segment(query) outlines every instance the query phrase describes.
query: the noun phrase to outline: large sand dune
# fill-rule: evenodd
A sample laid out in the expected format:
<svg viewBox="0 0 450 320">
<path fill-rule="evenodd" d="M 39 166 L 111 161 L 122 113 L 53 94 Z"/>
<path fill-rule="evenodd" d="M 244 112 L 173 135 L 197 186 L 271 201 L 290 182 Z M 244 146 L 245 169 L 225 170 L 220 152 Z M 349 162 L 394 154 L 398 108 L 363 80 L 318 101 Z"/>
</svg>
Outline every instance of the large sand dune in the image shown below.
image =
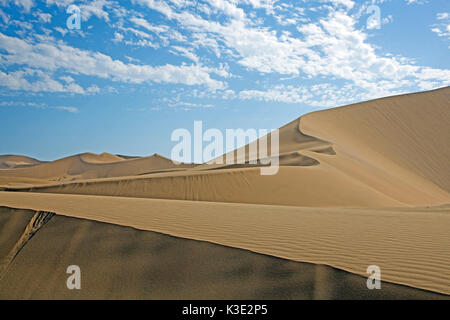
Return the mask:
<svg viewBox="0 0 450 320">
<path fill-rule="evenodd" d="M 206 241 L 302 262 L 324 264 L 365 276 L 367 267 L 372 264 L 381 267 L 383 280 L 438 292 L 450 294 L 450 207 L 407 209 L 345 209 L 305 208 L 282 206 L 254 205 L 116 197 L 0 192 L 0 203 L 8 207 L 47 211 L 63 215 L 132 227 L 142 230 L 155 231 L 180 237 Z"/>
<path fill-rule="evenodd" d="M 210 299 L 444 299 L 448 296 L 400 285 L 384 282 L 381 290 L 367 290 L 366 278 L 323 265 L 296 262 L 255 253 L 245 250 L 200 241 L 183 239 L 162 234 L 88 220 L 56 215 L 30 240 L 11 264 L 0 282 L 0 299 Z M 17 242 L 27 223 L 36 213 L 32 211 L 0 208 L 0 218 L 10 232 L 7 238 Z M 75 262 L 82 270 L 81 290 L 68 290 L 64 285 L 67 277 L 66 268 Z M 14 243 L 2 241 L 4 237 L 0 232 L 0 248 L 13 248 Z M 23 229 L 11 228 L 22 225 Z M 46 263 L 40 261 L 45 255 Z"/>
<path fill-rule="evenodd" d="M 250 165 L 248 151 L 243 164 L 175 165 L 171 160 L 158 155 L 140 158 L 102 154 L 82 154 L 46 163 L 33 163 L 26 167 L 12 166 L 0 170 L 0 185 L 5 192 L 0 192 L 0 205 L 53 212 L 57 214 L 152 231 L 234 247 L 296 261 L 323 264 L 364 276 L 368 266 L 374 264 L 382 268 L 383 280 L 450 295 L 450 167 L 450 87 L 428 92 L 390 97 L 307 114 L 280 128 L 280 169 L 276 175 L 262 176 L 258 165 Z M 20 226 L 19 219 L 13 230 Z"/>
</svg>

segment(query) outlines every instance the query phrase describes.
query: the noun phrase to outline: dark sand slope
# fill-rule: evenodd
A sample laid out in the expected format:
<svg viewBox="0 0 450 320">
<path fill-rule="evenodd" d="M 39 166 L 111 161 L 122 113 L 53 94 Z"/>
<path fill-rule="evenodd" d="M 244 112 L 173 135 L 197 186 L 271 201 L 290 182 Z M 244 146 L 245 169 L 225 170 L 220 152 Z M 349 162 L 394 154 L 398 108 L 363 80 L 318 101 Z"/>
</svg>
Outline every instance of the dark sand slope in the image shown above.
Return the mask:
<svg viewBox="0 0 450 320">
<path fill-rule="evenodd" d="M 449 297 L 431 292 L 383 282 L 381 290 L 367 290 L 366 278 L 325 266 L 290 261 L 259 254 L 244 250 L 217 245 L 205 242 L 178 238 L 157 233 L 86 220 L 56 215 L 23 247 L 0 282 L 0 299 L 200 299 L 448 299 Z M 0 248 L 11 248 L 24 230 L 16 227 L 13 233 L 11 225 L 24 227 L 36 212 L 0 207 L 0 230 L 11 230 L 7 236 L 0 234 Z M 68 290 L 66 286 L 66 267 L 74 264 L 81 267 L 81 290 Z"/>
<path fill-rule="evenodd" d="M 28 223 L 20 237 L 16 241 L 14 246 L 10 250 L 7 255 L 0 259 L 0 281 L 4 275 L 12 262 L 18 254 L 23 248 L 32 238 L 54 215 L 54 213 L 48 212 L 37 211 L 31 218 Z"/>
<path fill-rule="evenodd" d="M 25 229 L 30 219 L 30 214 L 28 210 L 24 210 L 14 209 L 14 214 L 8 213 L 8 210 L 2 210 L 0 216 L 0 260 L 7 256 L 11 248 L 13 248 L 18 239 Z"/>
</svg>

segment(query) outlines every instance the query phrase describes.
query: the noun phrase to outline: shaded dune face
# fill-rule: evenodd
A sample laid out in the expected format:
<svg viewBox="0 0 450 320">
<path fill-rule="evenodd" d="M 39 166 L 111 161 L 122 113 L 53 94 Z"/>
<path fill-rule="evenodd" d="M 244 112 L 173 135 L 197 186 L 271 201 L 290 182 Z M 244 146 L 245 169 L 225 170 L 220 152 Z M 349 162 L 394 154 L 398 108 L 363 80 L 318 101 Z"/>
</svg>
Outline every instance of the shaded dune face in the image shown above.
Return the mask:
<svg viewBox="0 0 450 320">
<path fill-rule="evenodd" d="M 305 206 L 340 207 L 432 206 L 450 203 L 450 171 L 447 166 L 450 155 L 450 145 L 447 140 L 450 135 L 450 87 L 438 90 L 422 93 L 385 98 L 339 108 L 310 113 L 285 125 L 279 131 L 280 171 L 274 176 L 261 176 L 259 168 L 248 164 L 250 147 L 244 146 L 247 164 L 224 165 L 206 164 L 188 167 L 175 165 L 168 159 L 158 156 L 107 163 L 92 163 L 80 165 L 77 157 L 71 165 L 64 165 L 64 172 L 76 181 L 36 187 L 31 189 L 21 188 L 28 191 L 101 195 L 224 202 Z M 55 162 L 34 167 L 0 172 L 0 175 L 30 174 L 34 177 L 52 176 L 59 170 Z M 271 153 L 270 133 L 267 142 Z"/>
<path fill-rule="evenodd" d="M 366 290 L 366 278 L 325 266 L 290 261 L 234 248 L 204 242 L 173 237 L 153 232 L 144 231 L 81 219 L 58 216 L 54 216 L 27 243 L 17 255 L 0 282 L 0 299 L 7 299 L 400 299 L 446 299 L 443 295 L 395 284 L 383 283 L 383 290 Z M 22 225 L 8 239 L 19 239 L 28 222 L 36 213 L 32 211 L 11 209 L 0 206 L 0 228 L 13 224 Z M 81 290 L 68 290 L 66 286 L 67 277 L 66 268 L 74 264 L 79 266 L 81 271 Z M 1 247 L 13 248 L 14 243 L 5 241 L 0 234 Z M 38 263 L 44 256 L 46 263 Z"/>
</svg>

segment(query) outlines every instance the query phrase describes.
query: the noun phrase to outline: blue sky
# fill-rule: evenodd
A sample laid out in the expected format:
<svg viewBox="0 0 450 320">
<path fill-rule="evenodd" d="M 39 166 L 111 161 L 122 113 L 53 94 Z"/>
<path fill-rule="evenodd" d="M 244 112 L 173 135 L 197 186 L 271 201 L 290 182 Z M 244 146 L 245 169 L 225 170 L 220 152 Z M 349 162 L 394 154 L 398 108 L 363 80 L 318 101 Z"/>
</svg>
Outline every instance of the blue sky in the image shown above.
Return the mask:
<svg viewBox="0 0 450 320">
<path fill-rule="evenodd" d="M 81 152 L 105 152 L 133 155 L 149 155 L 156 152 L 168 156 L 174 144 L 170 139 L 171 132 L 178 128 L 193 129 L 193 120 L 203 120 L 205 128 L 242 128 L 269 129 L 276 128 L 308 112 L 391 95 L 427 90 L 450 85 L 450 2 L 446 0 L 391 0 L 359 1 L 345 0 L 287 1 L 265 0 L 212 0 L 208 1 L 176 0 L 165 1 L 149 0 L 116 1 L 108 0 L 45 0 L 0 0 L 0 154 L 23 154 L 45 160 L 50 160 Z M 66 9 L 75 4 L 80 12 L 80 29 L 69 29 L 66 22 L 71 15 Z"/>
</svg>

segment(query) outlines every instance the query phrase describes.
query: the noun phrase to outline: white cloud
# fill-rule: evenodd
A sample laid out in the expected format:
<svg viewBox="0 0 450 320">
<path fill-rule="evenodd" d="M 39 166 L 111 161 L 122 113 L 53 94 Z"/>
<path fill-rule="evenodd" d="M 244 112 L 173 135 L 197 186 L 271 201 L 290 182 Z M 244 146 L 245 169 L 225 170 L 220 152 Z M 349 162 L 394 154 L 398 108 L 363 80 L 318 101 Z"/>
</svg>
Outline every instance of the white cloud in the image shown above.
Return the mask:
<svg viewBox="0 0 450 320">
<path fill-rule="evenodd" d="M 43 109 L 52 109 L 70 112 L 71 113 L 78 113 L 79 109 L 75 107 L 69 106 L 49 106 L 45 103 L 28 102 L 24 101 L 1 101 L 0 103 L 0 107 L 27 107 Z"/>
<path fill-rule="evenodd" d="M 112 41 L 118 43 L 122 42 L 123 38 L 124 38 L 123 34 L 122 34 L 118 32 L 114 32 L 114 37 Z"/>
<path fill-rule="evenodd" d="M 267 90 L 243 90 L 239 92 L 239 98 L 243 100 L 256 100 L 270 102 L 297 103 L 306 102 L 308 97 L 311 97 L 311 95 L 306 88 L 301 87 L 295 88 L 291 86 L 279 85 Z"/>
<path fill-rule="evenodd" d="M 374 47 L 367 43 L 367 35 L 355 27 L 356 23 L 355 19 L 342 10 L 331 10 L 326 18 L 320 19 L 318 23 L 303 24 L 297 28 L 304 37 L 295 37 L 285 33 L 279 35 L 267 28 L 250 26 L 246 19 L 245 15 L 237 14 L 238 10 L 221 9 L 231 17 L 228 23 L 221 24 L 217 22 L 204 19 L 192 13 L 184 11 L 176 12 L 168 4 L 152 0 L 137 0 L 164 14 L 167 18 L 175 20 L 185 28 L 194 32 L 202 32 L 215 35 L 216 43 L 221 42 L 238 54 L 241 59 L 237 62 L 245 67 L 264 73 L 271 73 L 301 75 L 308 77 L 327 76 L 353 81 L 357 85 L 365 87 L 384 79 L 392 81 L 400 86 L 405 83 L 401 81 L 409 77 L 417 78 L 421 71 L 421 67 L 405 63 L 396 58 L 377 55 Z M 353 1 L 330 1 L 334 4 L 350 8 L 354 5 Z M 450 77 L 445 69 L 445 78 L 440 80 L 448 81 Z"/>
<path fill-rule="evenodd" d="M 185 65 L 175 66 L 169 64 L 158 66 L 127 64 L 119 60 L 114 60 L 110 56 L 97 52 L 93 52 L 70 47 L 62 42 L 52 43 L 33 43 L 17 38 L 8 36 L 0 33 L 0 46 L 8 53 L 0 55 L 0 59 L 3 65 L 7 66 L 12 65 L 20 65 L 42 70 L 46 70 L 52 72 L 61 70 L 74 74 L 80 74 L 102 78 L 123 82 L 132 83 L 154 82 L 163 83 L 174 83 L 190 85 L 203 85 L 214 90 L 224 88 L 225 84 L 222 82 L 211 78 L 210 73 L 219 73 L 214 69 L 208 68 L 198 64 L 194 65 Z"/>
<path fill-rule="evenodd" d="M 26 12 L 30 12 L 30 9 L 35 6 L 35 4 L 34 0 L 0 0 L 0 3 L 4 6 L 11 4 L 13 4 L 17 6 L 22 7 Z"/>
<path fill-rule="evenodd" d="M 369 86 L 365 89 L 351 84 L 340 86 L 324 83 L 312 85 L 295 86 L 291 85 L 277 85 L 265 90 L 243 90 L 238 93 L 237 98 L 244 100 L 255 100 L 269 102 L 278 102 L 296 104 L 304 104 L 319 108 L 330 108 L 391 95 L 405 93 L 405 91 L 396 89 L 390 81 L 382 81 L 375 86 Z M 424 90 L 432 89 L 438 87 L 438 82 L 426 88 L 419 86 Z M 425 81 L 423 83 L 429 85 L 431 82 Z"/>
<path fill-rule="evenodd" d="M 199 62 L 199 57 L 195 55 L 195 54 L 192 49 L 187 48 L 179 46 L 173 46 L 170 48 L 175 49 L 171 51 L 171 52 L 176 55 L 180 55 L 185 57 L 197 63 Z"/>
<path fill-rule="evenodd" d="M 48 13 L 44 13 L 39 11 L 33 14 L 38 17 L 39 21 L 45 23 L 50 23 L 52 18 L 52 15 Z"/>
<path fill-rule="evenodd" d="M 47 6 L 55 5 L 61 8 L 66 8 L 72 4 L 77 5 L 80 9 L 81 17 L 83 21 L 89 20 L 92 16 L 96 16 L 97 18 L 102 19 L 109 23 L 110 19 L 108 11 L 116 6 L 115 2 L 108 0 L 46 0 Z"/>
<path fill-rule="evenodd" d="M 112 2 L 105 0 L 91 0 L 87 2 L 87 3 L 79 5 L 81 14 L 83 20 L 87 20 L 93 15 L 108 22 L 109 20 L 109 15 L 107 11 L 106 11 L 104 7 L 106 7 Z"/>
<path fill-rule="evenodd" d="M 440 20 L 445 20 L 450 18 L 450 16 L 448 12 L 444 12 L 442 13 L 438 13 L 437 15 L 437 19 Z"/>
<path fill-rule="evenodd" d="M 326 2 L 331 3 L 336 6 L 342 5 L 343 6 L 349 9 L 351 9 L 353 8 L 355 4 L 354 1 L 350 0 L 318 0 L 321 2 Z"/>
<path fill-rule="evenodd" d="M 0 9 L 0 17 L 3 21 L 5 24 L 6 26 L 9 23 L 10 19 L 9 15 L 7 15 L 4 11 Z"/>
<path fill-rule="evenodd" d="M 75 107 L 65 106 L 58 106 L 56 107 L 52 107 L 55 109 L 63 111 L 66 111 L 70 113 L 78 113 L 79 111 L 79 109 Z"/>
<path fill-rule="evenodd" d="M 406 2 L 408 5 L 412 4 L 416 4 L 420 5 L 424 4 L 428 2 L 427 0 L 406 0 Z"/>
<path fill-rule="evenodd" d="M 141 18 L 135 17 L 133 17 L 129 20 L 131 21 L 138 26 L 140 26 L 150 31 L 158 34 L 161 33 L 167 32 L 169 29 L 169 27 L 168 26 L 160 25 L 154 25 L 150 24 L 147 20 Z"/>
<path fill-rule="evenodd" d="M 145 64 L 133 58 L 123 61 L 103 53 L 79 49 L 62 42 L 33 35 L 21 39 L 0 34 L 0 62 L 2 66 L 14 68 L 20 66 L 34 70 L 34 76 L 13 72 L 2 72 L 3 86 L 28 88 L 32 91 L 77 92 L 85 94 L 100 92 L 99 87 L 83 88 L 76 84 L 72 76 L 85 75 L 123 83 L 177 83 L 189 85 L 201 85 L 213 90 L 227 88 L 227 83 L 213 78 L 231 78 L 228 64 L 240 71 L 294 80 L 315 79 L 322 81 L 339 81 L 358 98 L 365 98 L 402 92 L 410 88 L 432 88 L 450 84 L 450 70 L 433 69 L 418 65 L 403 57 L 394 57 L 371 44 L 369 35 L 360 27 L 358 14 L 370 1 L 361 4 L 351 0 L 317 0 L 319 7 L 308 7 L 309 1 L 301 0 L 300 5 L 272 0 L 213 0 L 202 2 L 187 0 L 131 0 L 161 14 L 151 15 L 140 7 L 127 9 L 120 6 L 120 2 L 107 0 L 46 0 L 47 4 L 65 8 L 75 2 L 81 9 L 84 21 L 94 16 L 107 22 L 111 28 L 111 40 L 117 44 L 133 46 L 130 50 L 137 50 L 141 47 L 164 50 L 191 60 L 190 64 L 153 66 Z M 226 97 L 295 103 L 301 102 L 313 104 L 318 101 L 331 101 L 331 92 L 325 97 L 311 93 L 311 86 L 274 86 L 245 90 Z M 443 12 L 437 15 L 438 24 L 432 26 L 432 31 L 444 39 L 450 35 L 450 27 L 446 21 L 449 13 Z M 5 3 L 10 2 L 29 11 L 34 5 L 34 1 L 0 0 Z M 213 53 L 218 59 L 212 62 L 204 53 L 204 49 Z M 54 30 L 64 36 L 69 30 L 56 26 Z M 310 10 L 320 17 L 316 20 L 305 14 Z M 382 20 L 383 24 L 393 22 L 393 17 L 389 15 Z M 44 77 L 37 72 L 47 73 L 50 81 L 44 85 Z M 419 4 L 425 2 L 420 0 L 406 0 L 407 4 Z M 266 24 L 264 14 L 277 24 Z M 219 67 L 206 67 L 203 63 L 212 63 Z M 4 20 L 9 18 L 0 12 L 0 19 Z M 52 16 L 40 18 L 43 23 Z M 386 0 L 375 0 L 380 4 Z M 332 97 L 342 101 L 341 97 Z"/>
<path fill-rule="evenodd" d="M 5 107 L 32 107 L 45 108 L 46 106 L 46 104 L 42 103 L 31 102 L 17 101 L 1 101 L 0 104 L 0 106 Z"/>
<path fill-rule="evenodd" d="M 228 17 L 222 23 L 211 19 L 206 19 L 195 13 L 184 10 L 178 10 L 168 3 L 156 0 L 135 0 L 135 1 L 161 13 L 168 19 L 175 21 L 186 31 L 191 32 L 195 46 L 203 46 L 215 52 L 218 58 L 225 54 L 231 58 L 237 58 L 237 63 L 251 70 L 266 74 L 292 75 L 298 77 L 313 78 L 322 77 L 344 80 L 346 84 L 359 88 L 361 97 L 387 95 L 405 91 L 407 87 L 444 86 L 450 84 L 450 70 L 435 70 L 431 73 L 429 68 L 418 66 L 401 57 L 377 54 L 377 48 L 369 43 L 367 34 L 357 28 L 357 17 L 349 14 L 348 10 L 354 7 L 355 3 L 349 0 L 321 0 L 321 2 L 332 4 L 334 7 L 327 7 L 328 15 L 315 22 L 304 23 L 297 28 L 300 34 L 294 35 L 287 32 L 276 32 L 268 27 L 261 26 L 259 22 L 254 22 L 238 7 L 237 2 L 223 0 L 210 3 L 212 13 L 219 11 Z M 302 101 L 298 91 L 276 89 L 265 90 L 244 90 L 238 97 L 245 99 L 252 98 L 265 100 L 276 99 L 283 102 Z M 381 22 L 385 24 L 393 21 L 393 16 L 388 16 Z M 255 7 L 259 7 L 259 2 L 249 1 Z"/>
<path fill-rule="evenodd" d="M 185 110 L 189 110 L 193 108 L 211 108 L 215 106 L 211 104 L 205 104 L 195 103 L 189 102 L 179 101 L 177 102 L 167 104 L 171 107 L 178 107 Z"/>
<path fill-rule="evenodd" d="M 438 13 L 436 17 L 438 21 L 438 23 L 432 25 L 431 31 L 435 33 L 440 37 L 450 40 L 450 17 L 449 13 L 445 12 L 441 13 Z"/>
<path fill-rule="evenodd" d="M 67 34 L 69 30 L 64 28 L 58 27 L 53 28 L 63 36 L 65 36 L 65 34 Z"/>
<path fill-rule="evenodd" d="M 37 70 L 28 69 L 25 71 L 18 71 L 7 73 L 0 71 L 0 86 L 3 86 L 11 90 L 17 90 L 33 92 L 53 92 L 85 94 L 85 90 L 77 84 L 73 83 L 63 84 L 53 79 L 49 75 Z M 36 80 L 32 80 L 33 77 L 38 79 Z"/>
</svg>

